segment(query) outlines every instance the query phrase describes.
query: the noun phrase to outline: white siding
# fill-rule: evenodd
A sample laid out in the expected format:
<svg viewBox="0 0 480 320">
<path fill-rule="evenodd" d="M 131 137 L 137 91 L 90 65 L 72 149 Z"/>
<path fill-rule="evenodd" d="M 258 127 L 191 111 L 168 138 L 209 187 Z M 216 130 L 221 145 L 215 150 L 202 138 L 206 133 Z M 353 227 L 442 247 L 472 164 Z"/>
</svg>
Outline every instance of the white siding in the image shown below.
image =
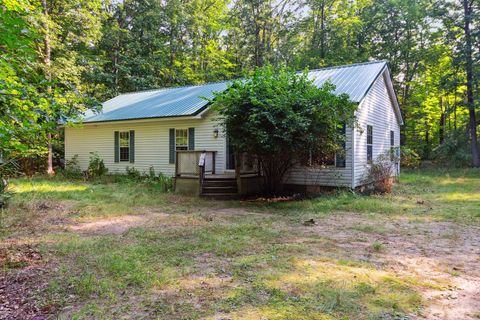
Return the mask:
<svg viewBox="0 0 480 320">
<path fill-rule="evenodd" d="M 343 168 L 332 167 L 316 168 L 297 166 L 291 169 L 286 179 L 286 184 L 321 186 L 334 186 L 352 187 L 352 130 L 351 128 L 347 128 L 346 133 L 346 166 Z"/>
<path fill-rule="evenodd" d="M 77 154 L 82 171 L 88 168 L 90 152 L 97 152 L 104 161 L 110 173 L 123 173 L 127 167 L 133 167 L 142 172 L 147 172 L 152 165 L 156 172 L 173 175 L 175 171 L 175 165 L 169 163 L 169 128 L 195 128 L 195 150 L 202 150 L 217 151 L 216 160 L 216 171 L 221 174 L 225 169 L 225 152 L 226 148 L 225 137 L 220 133 L 218 138 L 214 138 L 213 133 L 214 129 L 218 127 L 217 123 L 211 115 L 201 119 L 191 119 L 179 120 L 161 119 L 149 121 L 110 122 L 94 124 L 85 124 L 81 127 L 75 128 L 65 127 L 65 159 L 69 160 Z M 135 163 L 125 162 L 114 163 L 114 131 L 135 130 Z"/>
<path fill-rule="evenodd" d="M 378 78 L 360 105 L 356 115 L 359 127 L 354 130 L 354 179 L 353 187 L 361 185 L 368 171 L 367 156 L 367 125 L 373 125 L 373 160 L 390 150 L 390 131 L 395 131 L 395 146 L 400 146 L 400 128 L 398 120 L 394 110 L 393 104 L 385 83 L 386 72 L 383 75 Z"/>
</svg>

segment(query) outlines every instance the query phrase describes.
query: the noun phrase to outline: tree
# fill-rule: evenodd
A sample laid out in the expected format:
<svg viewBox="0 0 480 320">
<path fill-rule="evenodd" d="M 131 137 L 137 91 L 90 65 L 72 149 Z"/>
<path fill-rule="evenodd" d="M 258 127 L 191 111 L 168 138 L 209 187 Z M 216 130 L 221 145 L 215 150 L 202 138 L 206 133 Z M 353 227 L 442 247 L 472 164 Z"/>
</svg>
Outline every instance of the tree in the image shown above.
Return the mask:
<svg viewBox="0 0 480 320">
<path fill-rule="evenodd" d="M 95 101 L 85 95 L 82 78 L 82 73 L 85 69 L 85 58 L 90 46 L 99 39 L 100 17 L 99 12 L 101 5 L 99 0 L 68 1 L 64 0 L 41 0 L 41 10 L 33 15 L 35 24 L 41 32 L 43 38 L 36 44 L 41 63 L 40 67 L 43 71 L 43 75 L 47 83 L 45 95 L 47 102 L 46 108 L 40 113 L 43 120 L 48 150 L 47 161 L 47 174 L 54 175 L 52 137 L 56 133 L 58 122 L 75 116 L 89 108 L 95 106 Z"/>
<path fill-rule="evenodd" d="M 319 89 L 308 78 L 306 72 L 299 74 L 283 68 L 275 70 L 270 65 L 256 70 L 247 78 L 233 82 L 226 91 L 215 95 L 213 108 L 218 112 L 230 142 L 237 153 L 246 153 L 257 158 L 264 176 L 264 192 L 270 195 L 278 194 L 281 190 L 285 175 L 293 165 L 312 155 L 322 158 L 339 150 L 344 137 L 340 129 L 345 125 L 353 125 L 356 105 L 350 101 L 347 95 L 334 95 L 334 85 L 328 83 Z"/>
<path fill-rule="evenodd" d="M 0 21 L 0 49 L 1 53 L 0 68 L 0 149 L 4 156 L 11 155 L 30 153 L 31 149 L 41 132 L 41 127 L 39 121 L 40 115 L 38 111 L 45 108 L 42 92 L 45 80 L 37 71 L 37 58 L 35 50 L 35 41 L 39 40 L 39 35 L 29 22 L 28 18 L 30 13 L 35 12 L 36 8 L 27 2 L 6 1 L 0 0 L 0 13 L 2 17 Z"/>
<path fill-rule="evenodd" d="M 459 67 L 459 73 L 463 73 L 466 88 L 465 95 L 466 105 L 468 112 L 468 128 L 470 135 L 470 139 L 472 159 L 472 163 L 474 167 L 480 167 L 480 158 L 478 146 L 477 127 L 475 97 L 478 93 L 479 80 L 478 73 L 480 70 L 478 66 L 480 59 L 480 52 L 479 48 L 480 40 L 480 33 L 478 21 L 480 8 L 478 0 L 456 0 L 439 4 L 436 13 L 444 28 L 447 31 L 444 39 L 452 48 L 452 56 L 455 62 Z"/>
<path fill-rule="evenodd" d="M 471 30 L 472 22 L 474 11 L 474 0 L 462 0 L 464 12 L 463 20 L 464 22 L 463 28 L 465 41 L 464 50 L 466 80 L 467 94 L 467 102 L 469 113 L 469 118 L 470 120 L 469 125 L 471 140 L 471 146 L 473 166 L 476 167 L 480 167 L 480 160 L 477 139 L 477 126 L 475 110 L 474 93 L 474 81 L 472 37 Z"/>
</svg>

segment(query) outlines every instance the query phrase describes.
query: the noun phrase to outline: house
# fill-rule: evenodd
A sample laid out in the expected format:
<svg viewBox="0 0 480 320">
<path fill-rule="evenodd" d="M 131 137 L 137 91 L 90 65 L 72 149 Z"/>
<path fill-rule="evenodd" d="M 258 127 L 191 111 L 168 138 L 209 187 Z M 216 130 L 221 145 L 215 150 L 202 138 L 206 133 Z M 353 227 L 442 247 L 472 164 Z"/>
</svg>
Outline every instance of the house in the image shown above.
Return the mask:
<svg viewBox="0 0 480 320">
<path fill-rule="evenodd" d="M 206 98 L 213 98 L 213 92 L 225 90 L 230 82 L 218 82 L 202 85 L 188 86 L 122 94 L 104 103 L 102 111 L 97 114 L 90 112 L 85 114 L 82 124 L 65 128 L 65 158 L 69 160 L 76 155 L 83 170 L 87 169 L 91 152 L 97 152 L 111 173 L 124 173 L 127 167 L 133 167 L 140 171 L 147 171 L 152 167 L 155 171 L 176 177 L 177 189 L 201 193 L 217 190 L 223 192 L 230 187 L 232 192 L 248 192 L 258 185 L 258 170 L 253 160 L 244 155 L 241 163 L 236 166 L 233 151 L 221 129 L 219 123 Z M 332 157 L 332 162 L 320 167 L 297 166 L 290 171 L 285 182 L 287 187 L 306 191 L 325 186 L 356 188 L 362 184 L 371 161 L 400 145 L 400 127 L 403 122 L 387 64 L 384 60 L 327 68 L 309 71 L 308 76 L 318 87 L 330 80 L 336 87 L 336 93 L 347 93 L 351 100 L 359 104 L 356 114 L 358 125 L 354 128 L 346 128 L 345 157 Z"/>
</svg>

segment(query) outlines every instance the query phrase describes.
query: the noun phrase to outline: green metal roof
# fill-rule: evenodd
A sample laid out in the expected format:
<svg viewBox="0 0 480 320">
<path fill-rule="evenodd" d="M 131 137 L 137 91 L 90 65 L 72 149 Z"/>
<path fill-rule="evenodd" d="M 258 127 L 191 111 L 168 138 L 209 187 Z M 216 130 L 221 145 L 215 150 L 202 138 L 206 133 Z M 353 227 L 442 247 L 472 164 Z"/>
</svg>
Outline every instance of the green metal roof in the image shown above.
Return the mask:
<svg viewBox="0 0 480 320">
<path fill-rule="evenodd" d="M 222 91 L 227 88 L 230 81 L 226 81 L 201 85 L 178 87 L 122 94 L 103 103 L 102 111 L 98 113 L 86 112 L 82 122 L 98 122 L 155 118 L 193 116 L 199 113 L 207 107 L 208 102 L 205 98 L 213 98 L 213 93 Z M 309 72 L 308 76 L 318 87 L 330 80 L 336 86 L 336 94 L 344 93 L 348 94 L 351 100 L 357 102 L 361 101 L 379 75 L 386 67 L 386 62 L 382 61 L 371 62 L 313 70 Z"/>
</svg>

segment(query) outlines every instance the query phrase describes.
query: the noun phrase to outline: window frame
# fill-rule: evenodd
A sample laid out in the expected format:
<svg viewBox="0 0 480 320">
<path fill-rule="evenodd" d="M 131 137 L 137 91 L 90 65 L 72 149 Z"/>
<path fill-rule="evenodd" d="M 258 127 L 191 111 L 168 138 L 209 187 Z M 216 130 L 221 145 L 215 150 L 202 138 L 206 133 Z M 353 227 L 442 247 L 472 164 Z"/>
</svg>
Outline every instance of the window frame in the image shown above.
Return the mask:
<svg viewBox="0 0 480 320">
<path fill-rule="evenodd" d="M 119 162 L 129 162 L 130 160 L 130 148 L 131 140 L 130 131 L 119 131 L 119 140 L 118 145 L 119 151 L 118 149 L 119 155 Z M 122 138 L 122 134 L 127 136 L 126 141 L 126 146 L 122 146 L 122 139 L 124 140 L 126 138 Z M 122 147 L 124 150 L 123 156 L 127 155 L 126 159 L 124 158 L 122 158 Z M 125 154 L 125 150 L 126 148 L 127 152 Z"/>
<path fill-rule="evenodd" d="M 367 163 L 371 164 L 373 161 L 373 125 L 367 125 L 367 134 L 366 141 L 367 151 L 366 149 L 367 155 L 366 153 L 367 159 Z"/>
<path fill-rule="evenodd" d="M 189 135 L 188 128 L 175 128 L 175 151 L 184 151 L 189 150 Z M 185 139 L 185 144 L 178 145 L 180 144 L 177 143 L 177 139 L 179 136 L 177 133 L 180 131 L 185 132 L 185 136 L 183 137 L 183 133 L 182 136 L 182 138 L 186 138 Z M 180 147 L 181 149 L 178 148 Z"/>
</svg>

